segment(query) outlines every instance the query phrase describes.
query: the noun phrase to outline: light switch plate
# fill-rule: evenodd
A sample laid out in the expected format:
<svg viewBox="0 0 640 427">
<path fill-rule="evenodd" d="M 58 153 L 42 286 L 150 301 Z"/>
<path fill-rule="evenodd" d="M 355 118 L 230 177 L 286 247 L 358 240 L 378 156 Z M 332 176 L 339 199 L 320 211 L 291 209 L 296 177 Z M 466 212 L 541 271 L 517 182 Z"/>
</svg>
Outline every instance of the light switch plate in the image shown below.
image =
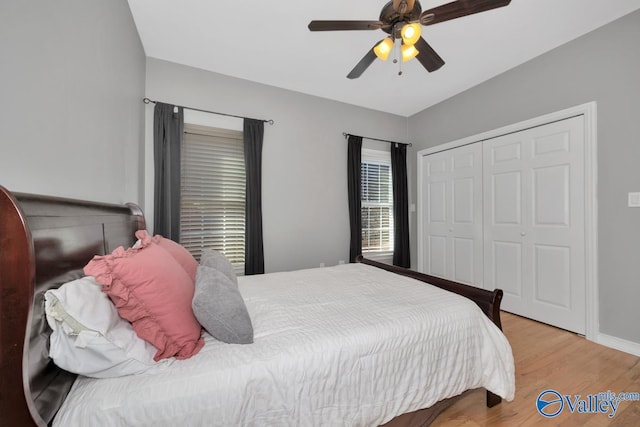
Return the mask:
<svg viewBox="0 0 640 427">
<path fill-rule="evenodd" d="M 629 192 L 628 195 L 628 207 L 640 207 L 640 192 Z"/>
</svg>

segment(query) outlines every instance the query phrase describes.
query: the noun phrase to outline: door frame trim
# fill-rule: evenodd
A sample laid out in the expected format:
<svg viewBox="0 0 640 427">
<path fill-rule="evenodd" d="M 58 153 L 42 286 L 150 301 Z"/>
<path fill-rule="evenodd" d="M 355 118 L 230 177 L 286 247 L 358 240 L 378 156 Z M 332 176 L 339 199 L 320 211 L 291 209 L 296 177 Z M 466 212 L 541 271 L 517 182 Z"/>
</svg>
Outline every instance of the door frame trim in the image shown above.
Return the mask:
<svg viewBox="0 0 640 427">
<path fill-rule="evenodd" d="M 578 116 L 584 116 L 585 218 L 585 294 L 586 298 L 585 317 L 585 323 L 586 339 L 598 342 L 599 331 L 598 268 L 598 254 L 597 227 L 598 223 L 597 194 L 597 103 L 593 101 L 565 109 L 460 139 L 418 151 L 417 156 L 417 198 L 418 270 L 422 272 L 424 268 L 423 261 L 424 250 L 423 243 L 423 213 L 421 208 L 423 201 L 423 190 L 422 179 L 424 172 L 421 159 L 425 156 L 470 144 L 562 120 Z"/>
</svg>

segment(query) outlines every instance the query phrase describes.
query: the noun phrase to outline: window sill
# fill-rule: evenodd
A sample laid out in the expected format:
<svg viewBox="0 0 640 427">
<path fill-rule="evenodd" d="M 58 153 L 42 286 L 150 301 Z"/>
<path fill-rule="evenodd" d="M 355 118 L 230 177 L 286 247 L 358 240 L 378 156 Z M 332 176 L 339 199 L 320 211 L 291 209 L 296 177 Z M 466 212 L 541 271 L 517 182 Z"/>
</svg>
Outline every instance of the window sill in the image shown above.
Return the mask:
<svg viewBox="0 0 640 427">
<path fill-rule="evenodd" d="M 393 252 L 365 252 L 361 255 L 365 258 L 384 263 L 391 265 L 393 262 Z"/>
</svg>

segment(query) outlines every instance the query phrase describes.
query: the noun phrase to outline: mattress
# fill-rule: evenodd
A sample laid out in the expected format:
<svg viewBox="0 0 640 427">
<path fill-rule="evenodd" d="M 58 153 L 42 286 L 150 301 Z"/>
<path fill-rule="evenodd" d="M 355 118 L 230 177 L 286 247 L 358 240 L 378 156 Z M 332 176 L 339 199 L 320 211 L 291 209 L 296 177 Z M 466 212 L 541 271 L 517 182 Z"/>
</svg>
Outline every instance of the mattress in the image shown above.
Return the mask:
<svg viewBox="0 0 640 427">
<path fill-rule="evenodd" d="M 428 407 L 442 399 L 458 395 L 469 389 L 483 387 L 507 400 L 513 400 L 515 388 L 513 355 L 507 339 L 471 300 L 430 285 L 363 264 L 348 264 L 331 267 L 240 277 L 238 283 L 254 326 L 254 343 L 247 345 L 224 344 L 205 333 L 205 346 L 198 354 L 188 360 L 177 360 L 152 372 L 110 379 L 78 378 L 54 421 L 54 426 L 324 426 L 374 426 L 384 423 L 401 414 Z"/>
</svg>

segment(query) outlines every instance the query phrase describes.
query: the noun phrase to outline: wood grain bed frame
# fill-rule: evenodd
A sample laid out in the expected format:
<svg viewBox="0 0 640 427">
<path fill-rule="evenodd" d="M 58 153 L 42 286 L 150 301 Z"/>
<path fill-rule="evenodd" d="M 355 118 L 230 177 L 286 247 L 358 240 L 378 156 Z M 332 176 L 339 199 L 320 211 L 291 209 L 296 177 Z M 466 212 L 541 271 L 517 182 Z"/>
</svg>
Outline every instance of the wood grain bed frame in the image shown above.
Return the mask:
<svg viewBox="0 0 640 427">
<path fill-rule="evenodd" d="M 11 192 L 0 185 L 0 424 L 8 426 L 45 426 L 50 424 L 69 391 L 76 376 L 57 367 L 48 356 L 48 340 L 50 332 L 44 313 L 44 291 L 83 276 L 82 269 L 93 256 L 109 253 L 119 246 L 127 247 L 133 244 L 135 231 L 146 228 L 142 211 L 135 204 L 117 205 Z M 501 328 L 499 308 L 503 291 L 497 290 L 492 292 L 372 261 L 360 257 L 358 261 L 436 285 L 472 299 L 497 326 Z M 436 416 L 457 398 L 440 401 L 430 408 L 397 417 L 387 425 L 394 426 L 427 426 Z M 493 406 L 500 402 L 500 397 L 487 391 L 487 406 Z"/>
</svg>

